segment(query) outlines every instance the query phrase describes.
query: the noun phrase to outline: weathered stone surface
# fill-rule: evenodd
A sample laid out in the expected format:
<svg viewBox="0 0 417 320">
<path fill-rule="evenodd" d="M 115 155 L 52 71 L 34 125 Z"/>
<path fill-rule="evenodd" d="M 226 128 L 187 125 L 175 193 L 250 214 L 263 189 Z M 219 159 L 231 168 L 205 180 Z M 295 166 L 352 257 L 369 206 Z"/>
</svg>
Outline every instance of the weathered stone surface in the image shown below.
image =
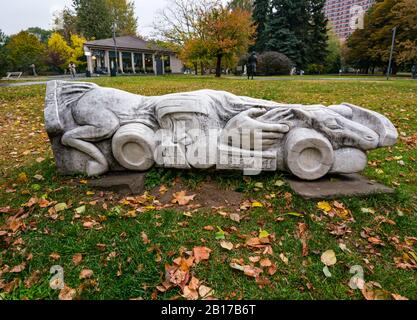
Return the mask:
<svg viewBox="0 0 417 320">
<path fill-rule="evenodd" d="M 397 130 L 387 118 L 375 112 L 348 103 L 327 107 L 320 105 L 290 105 L 235 95 L 222 91 L 206 90 L 147 97 L 108 88 L 102 88 L 94 84 L 52 81 L 47 84 L 45 115 L 46 129 L 51 141 L 58 169 L 63 174 L 83 174 L 94 176 L 121 170 L 143 172 L 154 166 L 187 169 L 195 168 L 204 169 L 210 168 L 243 170 L 244 174 L 258 174 L 262 171 L 287 170 L 305 181 L 318 179 L 329 173 L 354 173 L 363 170 L 367 164 L 366 151 L 395 144 L 398 135 Z"/>
<path fill-rule="evenodd" d="M 358 174 L 342 174 L 340 175 L 330 175 L 315 181 L 304 181 L 294 177 L 289 177 L 286 179 L 293 191 L 299 195 L 306 199 L 326 199 L 339 198 L 345 196 L 365 196 L 373 194 L 392 193 L 395 191 L 388 187 L 368 179 Z"/>
<path fill-rule="evenodd" d="M 96 179 L 89 180 L 87 185 L 93 188 L 104 191 L 111 191 L 116 192 L 123 195 L 141 195 L 144 191 L 144 185 L 146 174 L 142 173 L 130 172 L 114 172 L 104 176 L 100 177 Z"/>
</svg>

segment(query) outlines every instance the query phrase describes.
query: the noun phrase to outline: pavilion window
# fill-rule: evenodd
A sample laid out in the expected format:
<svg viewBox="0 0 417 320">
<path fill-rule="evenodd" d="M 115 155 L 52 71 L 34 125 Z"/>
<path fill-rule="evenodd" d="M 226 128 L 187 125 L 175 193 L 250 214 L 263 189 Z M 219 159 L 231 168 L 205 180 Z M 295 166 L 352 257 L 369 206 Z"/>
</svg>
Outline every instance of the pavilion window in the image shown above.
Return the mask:
<svg viewBox="0 0 417 320">
<path fill-rule="evenodd" d="M 152 54 L 145 54 L 145 67 L 146 73 L 154 73 L 153 62 L 153 58 Z"/>
<path fill-rule="evenodd" d="M 118 73 L 119 72 L 121 72 L 120 67 L 119 57 L 117 56 L 115 51 L 109 51 L 110 68 L 112 69 L 116 67 L 117 66 Z"/>
<path fill-rule="evenodd" d="M 94 72 L 96 72 L 100 69 L 104 70 L 105 68 L 105 51 L 101 50 L 94 50 L 93 53 L 93 57 L 95 58 L 93 63 Z"/>
<path fill-rule="evenodd" d="M 143 54 L 141 53 L 134 53 L 135 71 L 138 73 L 143 73 L 145 72 L 143 64 Z"/>
<path fill-rule="evenodd" d="M 171 66 L 171 59 L 170 55 L 163 55 L 162 58 L 164 65 L 164 70 L 165 74 L 172 73 Z"/>
<path fill-rule="evenodd" d="M 123 52 L 122 55 L 122 59 L 123 69 L 124 73 L 133 73 L 132 65 L 131 54 L 130 52 Z"/>
</svg>

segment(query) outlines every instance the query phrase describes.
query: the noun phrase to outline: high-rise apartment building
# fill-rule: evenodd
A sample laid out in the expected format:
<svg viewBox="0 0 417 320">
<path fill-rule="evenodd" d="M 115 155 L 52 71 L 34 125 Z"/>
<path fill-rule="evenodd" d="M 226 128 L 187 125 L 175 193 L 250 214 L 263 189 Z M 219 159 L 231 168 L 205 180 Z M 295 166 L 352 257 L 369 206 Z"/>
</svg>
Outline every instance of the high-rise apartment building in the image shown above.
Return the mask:
<svg viewBox="0 0 417 320">
<path fill-rule="evenodd" d="M 357 18 L 361 16 L 365 12 L 374 4 L 375 0 L 326 0 L 325 11 L 327 17 L 332 24 L 335 32 L 341 39 L 345 39 L 355 30 L 353 25 L 360 26 L 360 21 L 358 25 Z"/>
</svg>

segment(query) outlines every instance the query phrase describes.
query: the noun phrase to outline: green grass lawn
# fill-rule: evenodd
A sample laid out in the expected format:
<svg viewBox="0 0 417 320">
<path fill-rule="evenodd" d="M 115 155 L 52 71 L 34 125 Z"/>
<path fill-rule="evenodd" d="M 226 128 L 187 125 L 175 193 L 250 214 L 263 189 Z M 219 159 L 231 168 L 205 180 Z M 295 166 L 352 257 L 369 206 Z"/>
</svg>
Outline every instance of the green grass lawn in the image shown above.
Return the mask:
<svg viewBox="0 0 417 320">
<path fill-rule="evenodd" d="M 348 102 L 377 111 L 389 117 L 398 128 L 400 139 L 395 147 L 369 152 L 369 165 L 364 174 L 369 178 L 395 188 L 394 195 L 377 195 L 364 198 L 343 198 L 328 202 L 333 211 L 325 213 L 315 201 L 306 201 L 291 192 L 280 173 L 265 173 L 256 177 L 243 177 L 240 172 L 185 171 L 154 169 L 147 175 L 146 188 L 154 194 L 132 199 L 124 199 L 118 195 L 89 190 L 83 177 L 61 177 L 57 173 L 43 122 L 44 85 L 0 89 L 0 299 L 58 299 L 60 291 L 49 288 L 50 268 L 55 265 L 63 266 L 65 285 L 75 291 L 60 292 L 77 299 L 181 299 L 182 290 L 177 286 L 161 293 L 161 284 L 165 279 L 165 266 L 174 264 L 173 260 L 198 247 L 211 248 L 210 258 L 183 269 L 213 291 L 216 299 L 360 299 L 376 297 L 417 299 L 417 82 L 405 80 L 384 81 L 317 81 L 312 78 L 290 81 L 249 81 L 237 79 L 217 79 L 206 77 L 167 76 L 163 77 L 125 77 L 93 79 L 98 84 L 145 95 L 157 95 L 205 88 L 226 90 L 236 94 L 289 103 L 321 103 L 326 105 Z M 216 186 L 219 195 L 232 193 L 240 197 L 237 206 L 219 200 L 215 207 L 198 208 L 198 198 L 207 185 Z M 162 186 L 169 190 L 179 188 L 197 197 L 187 205 L 161 206 L 164 191 Z M 367 290 L 354 290 L 349 287 L 350 270 L 355 264 L 363 267 Z M 325 277 L 321 255 L 328 250 L 334 250 L 338 262 L 328 268 L 333 276 Z M 258 239 L 260 230 L 268 232 L 267 243 L 259 249 L 248 246 L 247 239 Z M 231 267 L 230 262 L 246 265 L 249 270 L 264 269 L 259 278 L 255 278 Z M 234 246 L 230 251 L 221 247 L 222 236 Z M 57 212 L 52 207 L 65 202 L 67 209 Z M 230 214 L 239 214 L 240 222 L 231 219 Z M 80 273 L 88 278 L 80 280 Z"/>
</svg>

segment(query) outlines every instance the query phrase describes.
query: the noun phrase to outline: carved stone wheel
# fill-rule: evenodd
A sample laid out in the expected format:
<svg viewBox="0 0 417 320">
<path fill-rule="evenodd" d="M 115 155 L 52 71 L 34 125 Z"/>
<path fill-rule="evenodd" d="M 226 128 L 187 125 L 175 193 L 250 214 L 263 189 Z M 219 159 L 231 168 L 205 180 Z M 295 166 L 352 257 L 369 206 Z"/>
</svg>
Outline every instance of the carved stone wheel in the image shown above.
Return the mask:
<svg viewBox="0 0 417 320">
<path fill-rule="evenodd" d="M 334 152 L 331 144 L 323 135 L 312 129 L 300 128 L 291 131 L 287 136 L 285 149 L 286 153 L 285 160 L 289 171 L 298 177 L 305 180 L 315 180 L 321 178 L 329 172 L 334 162 Z"/>
<path fill-rule="evenodd" d="M 127 169 L 138 171 L 145 171 L 151 168 L 155 164 L 154 157 L 155 144 L 152 142 L 155 134 L 153 130 L 142 124 L 128 124 L 123 126 L 117 131 L 112 140 L 112 148 L 114 157 L 119 163 L 121 165 Z"/>
</svg>

